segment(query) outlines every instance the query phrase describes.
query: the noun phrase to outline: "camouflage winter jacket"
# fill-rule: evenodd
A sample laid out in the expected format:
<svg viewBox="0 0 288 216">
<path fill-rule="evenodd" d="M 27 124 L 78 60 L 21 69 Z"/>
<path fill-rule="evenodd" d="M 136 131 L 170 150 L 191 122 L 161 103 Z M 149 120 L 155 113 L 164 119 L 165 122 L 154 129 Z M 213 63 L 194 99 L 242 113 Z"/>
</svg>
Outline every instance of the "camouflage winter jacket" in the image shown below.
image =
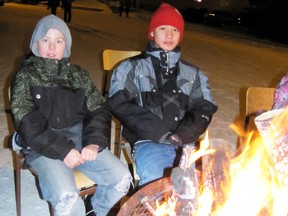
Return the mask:
<svg viewBox="0 0 288 216">
<path fill-rule="evenodd" d="M 83 146 L 90 144 L 99 144 L 99 151 L 107 147 L 110 135 L 111 115 L 104 99 L 94 85 L 87 72 L 77 65 L 70 64 L 68 58 L 63 58 L 61 61 L 52 59 L 45 59 L 40 57 L 30 56 L 24 60 L 22 67 L 17 73 L 11 85 L 11 109 L 15 128 L 22 139 L 21 145 L 24 147 L 30 147 L 37 152 L 50 158 L 59 159 L 63 160 L 69 152 L 75 145 L 72 141 L 65 137 L 55 133 L 50 129 L 60 129 L 69 128 L 81 122 L 83 123 L 83 132 L 82 136 Z"/>
</svg>

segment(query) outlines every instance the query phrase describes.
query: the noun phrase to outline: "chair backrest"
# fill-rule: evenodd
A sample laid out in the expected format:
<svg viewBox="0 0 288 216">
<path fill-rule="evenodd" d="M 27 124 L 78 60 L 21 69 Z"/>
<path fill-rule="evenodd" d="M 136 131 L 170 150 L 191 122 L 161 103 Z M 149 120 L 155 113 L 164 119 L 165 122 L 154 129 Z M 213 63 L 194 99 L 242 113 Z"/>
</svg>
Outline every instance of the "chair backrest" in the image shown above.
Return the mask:
<svg viewBox="0 0 288 216">
<path fill-rule="evenodd" d="M 261 87 L 250 87 L 247 89 L 246 96 L 246 106 L 245 113 L 246 117 L 245 121 L 244 130 L 246 131 L 251 127 L 249 126 L 250 122 L 249 121 L 251 117 L 255 117 L 260 114 L 271 109 L 273 104 L 275 88 Z"/>
<path fill-rule="evenodd" d="M 135 51 L 121 50 L 105 49 L 103 52 L 103 66 L 104 72 L 102 86 L 102 94 L 104 97 L 108 93 L 108 89 L 109 85 L 107 83 L 109 79 L 108 78 L 108 73 L 111 72 L 118 63 L 130 57 L 136 56 L 141 54 L 141 51 Z"/>
</svg>

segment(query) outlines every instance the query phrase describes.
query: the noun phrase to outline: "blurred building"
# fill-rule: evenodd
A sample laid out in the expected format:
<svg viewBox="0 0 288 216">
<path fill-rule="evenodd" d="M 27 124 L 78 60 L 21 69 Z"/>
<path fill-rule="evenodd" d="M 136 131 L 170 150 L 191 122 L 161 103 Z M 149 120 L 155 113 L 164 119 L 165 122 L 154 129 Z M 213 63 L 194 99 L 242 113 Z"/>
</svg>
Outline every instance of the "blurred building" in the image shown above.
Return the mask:
<svg viewBox="0 0 288 216">
<path fill-rule="evenodd" d="M 166 2 L 176 7 L 180 10 L 184 10 L 191 7 L 198 8 L 206 8 L 210 10 L 217 10 L 228 11 L 235 14 L 240 12 L 246 7 L 250 4 L 248 0 L 167 0 L 165 1 L 161 0 L 136 0 L 136 2 L 138 1 L 138 3 L 140 7 L 153 10 L 159 6 L 162 2 Z"/>
</svg>

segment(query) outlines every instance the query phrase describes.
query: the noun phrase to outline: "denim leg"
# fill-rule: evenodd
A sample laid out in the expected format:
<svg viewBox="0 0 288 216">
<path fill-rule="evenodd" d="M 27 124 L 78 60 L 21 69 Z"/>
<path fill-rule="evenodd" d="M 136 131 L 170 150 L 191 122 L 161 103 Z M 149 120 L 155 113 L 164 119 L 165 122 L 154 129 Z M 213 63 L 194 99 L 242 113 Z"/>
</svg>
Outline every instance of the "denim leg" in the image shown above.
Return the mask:
<svg viewBox="0 0 288 216">
<path fill-rule="evenodd" d="M 85 216 L 85 208 L 84 203 L 82 199 L 79 195 L 79 192 L 76 186 L 73 171 L 65 165 L 62 161 L 58 160 L 50 159 L 44 156 L 40 156 L 36 159 L 32 160 L 29 164 L 36 173 L 38 175 L 39 183 L 41 189 L 42 195 L 44 199 L 50 202 L 53 208 L 55 216 Z"/>
<path fill-rule="evenodd" d="M 96 191 L 94 195 L 91 199 L 92 206 L 97 216 L 116 215 L 108 212 L 117 204 L 120 199 L 126 195 L 129 189 L 132 182 L 132 177 L 129 171 L 127 166 L 123 164 L 120 160 L 107 149 L 105 149 L 97 155 L 97 159 L 93 161 L 85 162 L 76 168 L 83 173 L 88 177 L 97 183 Z"/>
<path fill-rule="evenodd" d="M 174 162 L 175 162 L 177 147 L 171 145 L 155 143 L 150 141 L 146 141 L 136 144 L 134 151 L 134 155 L 137 169 L 137 173 L 140 177 L 139 186 L 142 186 L 157 179 L 164 177 L 165 175 L 164 171 L 173 167 Z"/>
</svg>

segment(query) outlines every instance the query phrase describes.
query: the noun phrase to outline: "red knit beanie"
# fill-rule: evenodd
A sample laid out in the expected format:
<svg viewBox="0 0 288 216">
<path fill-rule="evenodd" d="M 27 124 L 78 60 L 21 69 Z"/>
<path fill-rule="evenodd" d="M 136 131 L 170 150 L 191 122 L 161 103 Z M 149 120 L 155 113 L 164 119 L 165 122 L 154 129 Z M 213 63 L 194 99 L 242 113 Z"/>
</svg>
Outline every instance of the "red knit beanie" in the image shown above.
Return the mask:
<svg viewBox="0 0 288 216">
<path fill-rule="evenodd" d="M 162 25 L 169 25 L 174 27 L 178 29 L 180 33 L 180 41 L 182 40 L 184 28 L 184 21 L 182 16 L 178 10 L 174 7 L 166 3 L 162 3 L 159 8 L 155 11 L 151 18 L 149 26 L 149 30 L 148 35 L 149 39 L 153 40 L 153 39 L 150 34 L 153 31 L 158 27 Z"/>
</svg>

